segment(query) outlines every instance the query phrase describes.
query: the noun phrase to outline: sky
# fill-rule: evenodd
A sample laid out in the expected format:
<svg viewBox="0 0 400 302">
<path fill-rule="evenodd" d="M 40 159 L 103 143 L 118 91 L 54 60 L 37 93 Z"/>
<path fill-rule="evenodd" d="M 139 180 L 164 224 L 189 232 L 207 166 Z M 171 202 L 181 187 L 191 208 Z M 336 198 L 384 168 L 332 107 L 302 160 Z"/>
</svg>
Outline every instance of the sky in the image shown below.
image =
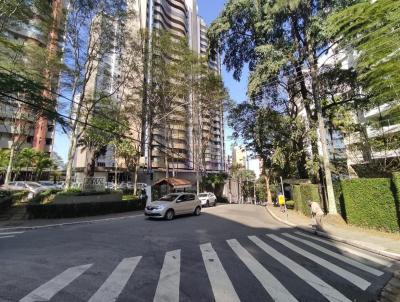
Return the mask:
<svg viewBox="0 0 400 302">
<path fill-rule="evenodd" d="M 230 95 L 230 98 L 236 102 L 241 102 L 246 99 L 248 70 L 244 70 L 242 76 L 242 80 L 239 82 L 233 79 L 232 73 L 227 72 L 224 66 L 222 66 L 222 75 L 225 85 L 229 91 Z M 223 8 L 225 0 L 198 0 L 199 14 L 205 21 L 209 26 L 213 20 L 218 17 Z M 69 141 L 68 136 L 64 134 L 59 127 L 56 130 L 54 142 L 54 151 L 58 153 L 66 163 L 66 161 L 68 151 Z M 231 146 L 233 142 L 230 138 L 232 131 L 225 124 L 225 130 L 226 154 L 231 154 Z"/>
</svg>

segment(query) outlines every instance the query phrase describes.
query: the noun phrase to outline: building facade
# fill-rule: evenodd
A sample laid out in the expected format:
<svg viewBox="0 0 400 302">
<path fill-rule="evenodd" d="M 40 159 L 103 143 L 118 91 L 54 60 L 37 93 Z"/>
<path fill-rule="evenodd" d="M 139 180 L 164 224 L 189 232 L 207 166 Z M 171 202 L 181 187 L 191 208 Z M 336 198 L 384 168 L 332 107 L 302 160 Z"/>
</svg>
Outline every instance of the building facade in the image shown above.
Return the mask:
<svg viewBox="0 0 400 302">
<path fill-rule="evenodd" d="M 146 162 L 149 170 L 163 172 L 167 170 L 173 175 L 180 173 L 189 173 L 199 169 L 203 171 L 224 171 L 224 143 L 223 110 L 222 106 L 212 113 L 204 113 L 201 109 L 201 102 L 188 102 L 183 99 L 174 101 L 174 113 L 168 116 L 169 130 L 169 137 L 166 138 L 165 130 L 161 128 L 152 130 L 147 136 L 155 138 L 147 142 L 146 151 Z M 147 14 L 149 30 L 166 30 L 174 36 L 187 39 L 190 48 L 200 56 L 207 56 L 208 41 L 206 36 L 207 30 L 206 24 L 202 18 L 198 16 L 197 0 L 149 0 L 148 5 L 149 10 Z M 219 59 L 208 63 L 209 68 L 219 74 L 220 72 Z M 169 160 L 165 160 L 166 152 Z M 200 160 L 201 155 L 205 158 Z"/>
<path fill-rule="evenodd" d="M 173 110 L 168 116 L 168 133 L 167 135 L 161 121 L 160 127 L 155 126 L 149 127 L 145 117 L 140 125 L 135 120 L 135 133 L 142 132 L 134 139 L 142 141 L 142 157 L 140 161 L 139 180 L 144 181 L 145 171 L 156 174 L 154 181 L 166 175 L 167 170 L 171 176 L 193 179 L 194 172 L 198 168 L 195 155 L 199 145 L 195 143 L 194 135 L 201 123 L 202 139 L 207 138 L 205 171 L 224 171 L 224 147 L 223 114 L 222 105 L 215 114 L 194 116 L 194 112 L 200 112 L 200 104 L 186 101 L 188 99 L 174 99 Z M 138 12 L 138 17 L 130 21 L 133 34 L 141 30 L 146 30 L 149 34 L 147 58 L 140 58 L 144 64 L 151 64 L 152 31 L 161 30 L 169 32 L 172 37 L 186 39 L 191 49 L 200 56 L 206 56 L 208 44 L 206 36 L 207 27 L 204 21 L 197 14 L 197 2 L 193 0 L 140 0 L 131 2 L 134 8 Z M 98 66 L 92 76 L 91 82 L 88 86 L 89 91 L 107 91 L 111 88 L 109 84 L 115 78 L 121 77 L 120 64 L 110 53 Z M 131 180 L 124 177 L 131 177 L 126 175 L 124 166 L 120 159 L 115 160 L 115 155 L 113 147 L 109 146 L 106 153 L 96 159 L 95 176 L 105 176 L 109 181 L 113 180 L 115 174 L 120 174 L 119 180 Z M 74 165 L 78 175 L 77 179 L 81 179 L 91 161 L 92 154 L 86 148 L 78 148 Z M 151 77 L 144 66 L 143 71 L 143 77 L 139 79 L 136 77 L 135 81 L 151 82 Z M 209 68 L 219 73 L 219 61 L 212 61 L 208 63 Z M 149 106 L 144 95 L 142 107 Z M 143 117 L 147 116 L 146 110 L 142 110 Z M 164 116 L 156 117 L 163 121 Z M 168 161 L 164 160 L 167 153 Z"/>
<path fill-rule="evenodd" d="M 232 151 L 232 166 L 240 167 L 246 169 L 248 168 L 248 163 L 246 149 L 245 150 L 244 146 L 233 146 Z"/>
<path fill-rule="evenodd" d="M 24 49 L 24 54 L 20 58 L 22 65 L 26 65 L 26 70 L 16 71 L 17 73 L 38 74 L 43 78 L 43 88 L 42 96 L 54 101 L 58 90 L 58 71 L 45 66 L 39 57 L 39 53 L 46 54 L 45 58 L 52 57 L 56 57 L 62 44 L 62 21 L 64 12 L 65 4 L 63 0 L 55 0 L 49 1 L 48 8 L 52 15 L 51 24 L 46 24 L 50 29 L 42 29 L 43 24 L 41 20 L 42 17 L 39 12 L 34 10 L 34 16 L 27 22 L 13 22 L 7 25 L 2 35 L 13 44 L 18 45 Z M 36 114 L 33 117 L 26 103 L 15 101 L 13 107 L 2 103 L 0 107 L 0 114 L 2 121 L 0 125 L 0 149 L 9 149 L 13 145 L 18 144 L 17 149 L 27 148 L 32 147 L 39 151 L 51 153 L 53 149 L 55 125 L 55 122 L 44 117 Z M 7 50 L 1 49 L 0 51 L 3 58 L 7 58 L 9 54 Z M 18 60 L 18 56 L 14 53 L 12 57 L 3 65 L 8 66 L 12 58 Z M 22 95 L 18 95 L 17 98 L 22 98 L 28 103 L 32 101 L 26 98 Z M 48 30 L 47 34 L 43 33 Z"/>
</svg>

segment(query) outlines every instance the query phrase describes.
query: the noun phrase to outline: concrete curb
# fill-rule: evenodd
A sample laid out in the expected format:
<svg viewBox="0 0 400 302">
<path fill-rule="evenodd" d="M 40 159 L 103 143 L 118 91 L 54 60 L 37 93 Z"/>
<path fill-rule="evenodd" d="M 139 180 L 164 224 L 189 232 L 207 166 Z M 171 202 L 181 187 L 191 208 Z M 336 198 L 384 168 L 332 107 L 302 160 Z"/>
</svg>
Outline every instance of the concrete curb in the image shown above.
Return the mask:
<svg viewBox="0 0 400 302">
<path fill-rule="evenodd" d="M 382 250 L 375 249 L 365 245 L 359 242 L 352 240 L 345 239 L 338 236 L 328 234 L 324 232 L 319 231 L 308 228 L 302 227 L 282 219 L 277 216 L 266 206 L 265 208 L 270 215 L 276 220 L 287 225 L 301 230 L 310 233 L 333 240 L 353 246 L 381 256 L 384 256 L 393 260 L 400 261 L 400 254 L 393 253 Z"/>
<path fill-rule="evenodd" d="M 126 216 L 114 217 L 99 219 L 86 220 L 82 221 L 67 222 L 56 224 L 41 225 L 33 226 L 8 227 L 4 228 L 0 228 L 0 232 L 4 231 L 17 230 L 35 230 L 39 229 L 52 228 L 66 226 L 84 224 L 91 224 L 110 221 L 114 221 L 121 220 L 138 217 L 144 217 L 142 213 L 137 215 L 130 215 Z"/>
</svg>

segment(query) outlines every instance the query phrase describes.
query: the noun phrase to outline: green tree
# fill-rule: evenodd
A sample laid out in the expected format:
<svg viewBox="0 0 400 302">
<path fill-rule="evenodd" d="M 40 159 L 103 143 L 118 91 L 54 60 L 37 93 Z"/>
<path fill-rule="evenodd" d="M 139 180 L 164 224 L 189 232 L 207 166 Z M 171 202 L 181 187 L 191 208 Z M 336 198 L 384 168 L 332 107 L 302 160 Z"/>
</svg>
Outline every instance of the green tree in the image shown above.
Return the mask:
<svg viewBox="0 0 400 302">
<path fill-rule="evenodd" d="M 211 173 L 202 177 L 202 181 L 201 184 L 203 188 L 203 189 L 208 190 L 214 193 L 218 196 L 221 195 L 221 187 L 223 190 L 223 186 L 225 185 L 225 182 L 228 178 L 228 174 L 224 173 L 219 173 L 211 174 Z"/>
<path fill-rule="evenodd" d="M 339 48 L 351 48 L 357 51 L 357 55 L 354 66 L 364 91 L 369 97 L 369 106 L 375 106 L 389 102 L 398 102 L 400 93 L 400 77 L 399 73 L 400 65 L 400 53 L 398 39 L 400 32 L 400 6 L 398 1 L 388 0 L 383 0 L 371 1 L 363 0 L 336 12 L 328 18 L 327 22 L 329 31 L 332 35 L 332 41 L 338 41 Z"/>
<path fill-rule="evenodd" d="M 324 172 L 327 188 L 329 203 L 329 212 L 333 214 L 337 213 L 334 197 L 323 116 L 322 105 L 329 97 L 321 85 L 321 78 L 323 74 L 331 69 L 341 71 L 337 67 L 320 66 L 318 61 L 330 48 L 329 38 L 323 26 L 323 22 L 332 11 L 346 6 L 354 0 L 324 1 L 294 0 L 273 1 L 261 0 L 257 1 L 249 0 L 243 0 L 237 1 L 231 0 L 226 2 L 223 12 L 213 23 L 208 33 L 211 43 L 211 55 L 218 51 L 224 53 L 224 63 L 229 70 L 233 70 L 235 79 L 240 79 L 242 70 L 247 63 L 250 69 L 248 95 L 253 101 L 257 101 L 267 107 L 272 107 L 276 110 L 301 105 L 305 110 L 309 126 L 314 132 L 318 130 L 323 153 L 320 164 Z M 314 163 L 320 161 L 317 140 L 310 139 L 312 147 L 312 159 Z M 340 87 L 336 83 L 332 83 L 330 87 Z"/>
<path fill-rule="evenodd" d="M 25 148 L 20 152 L 18 153 L 17 158 L 17 165 L 20 166 L 25 169 L 26 173 L 26 178 L 28 175 L 30 169 L 31 171 L 31 181 L 34 173 L 34 169 L 33 169 L 35 165 L 37 155 L 38 155 L 36 150 L 32 148 Z"/>
<path fill-rule="evenodd" d="M 88 0 L 82 1 L 78 0 L 70 2 L 65 31 L 66 40 L 65 51 L 65 60 L 68 64 L 62 75 L 62 88 L 71 92 L 70 115 L 75 118 L 70 122 L 70 143 L 66 166 L 66 188 L 71 187 L 73 172 L 73 164 L 77 148 L 90 123 L 89 119 L 105 126 L 99 117 L 93 117 L 102 101 L 108 99 L 120 100 L 125 94 L 125 90 L 129 90 L 140 81 L 143 74 L 142 70 L 144 45 L 143 33 L 133 26 L 138 15 L 132 1 L 128 6 L 125 0 Z M 114 75 L 112 79 L 109 70 L 102 65 L 102 62 L 113 56 L 120 67 L 118 76 Z M 102 85 L 98 85 L 99 79 L 103 79 Z"/>
<path fill-rule="evenodd" d="M 82 135 L 79 145 L 82 146 L 88 150 L 90 154 L 90 162 L 88 166 L 85 170 L 85 173 L 89 176 L 94 176 L 95 169 L 98 158 L 106 153 L 108 146 L 112 146 L 114 142 L 120 140 L 120 135 L 123 134 L 127 127 L 127 123 L 121 122 L 121 114 L 119 105 L 115 103 L 112 99 L 104 99 L 99 103 L 98 103 L 89 120 L 90 126 L 87 126 L 85 131 Z"/>
<path fill-rule="evenodd" d="M 34 165 L 35 169 L 34 172 L 36 180 L 40 180 L 40 179 L 44 170 L 49 170 L 53 167 L 54 163 L 54 162 L 50 157 L 50 155 L 46 153 L 41 151 L 37 151 L 34 160 Z"/>
<path fill-rule="evenodd" d="M 5 184 L 10 181 L 15 158 L 29 135 L 40 123 L 40 127 L 47 127 L 47 119 L 59 121 L 61 125 L 65 125 L 65 121 L 59 117 L 55 111 L 56 99 L 50 91 L 57 86 L 58 76 L 60 68 L 60 55 L 58 51 L 58 34 L 61 28 L 63 18 L 62 1 L 58 0 L 50 1 L 41 0 L 33 1 L 1 1 L 0 6 L 0 87 L 1 117 L 8 117 L 3 120 L 4 126 L 13 129 L 11 140 L 9 162 L 5 179 Z M 34 28 L 40 35 L 41 43 L 31 39 L 14 39 L 13 30 L 26 27 Z"/>
</svg>

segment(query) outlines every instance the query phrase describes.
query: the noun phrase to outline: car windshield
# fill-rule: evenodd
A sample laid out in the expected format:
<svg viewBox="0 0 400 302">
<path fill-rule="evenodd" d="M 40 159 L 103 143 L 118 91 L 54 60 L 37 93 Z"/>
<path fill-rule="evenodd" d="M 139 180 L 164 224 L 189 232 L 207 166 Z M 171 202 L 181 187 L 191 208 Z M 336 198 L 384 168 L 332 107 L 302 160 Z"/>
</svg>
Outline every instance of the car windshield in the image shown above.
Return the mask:
<svg viewBox="0 0 400 302">
<path fill-rule="evenodd" d="M 27 185 L 33 188 L 37 188 L 41 187 L 39 184 L 30 182 L 31 183 L 27 183 Z"/>
<path fill-rule="evenodd" d="M 166 201 L 171 202 L 175 200 L 179 195 L 173 194 L 169 194 L 169 195 L 164 196 L 158 200 L 162 201 Z"/>
<path fill-rule="evenodd" d="M 199 197 L 206 197 L 209 195 L 206 193 L 202 193 L 197 196 Z"/>
</svg>

